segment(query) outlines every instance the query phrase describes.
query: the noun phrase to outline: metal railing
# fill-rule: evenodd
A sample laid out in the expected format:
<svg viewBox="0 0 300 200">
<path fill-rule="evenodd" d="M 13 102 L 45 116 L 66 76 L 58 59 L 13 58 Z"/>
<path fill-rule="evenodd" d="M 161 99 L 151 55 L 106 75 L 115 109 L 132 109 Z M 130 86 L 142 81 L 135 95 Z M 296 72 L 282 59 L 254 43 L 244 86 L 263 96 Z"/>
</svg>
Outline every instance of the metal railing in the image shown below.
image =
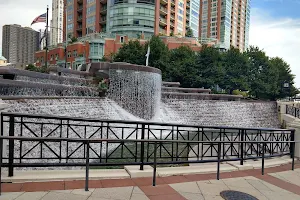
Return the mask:
<svg viewBox="0 0 300 200">
<path fill-rule="evenodd" d="M 296 118 L 300 118 L 300 108 L 295 107 L 287 105 L 286 106 L 286 114 L 288 114 L 294 116 Z"/>
<path fill-rule="evenodd" d="M 128 163 L 131 165 L 135 165 L 144 164 L 153 165 L 153 181 L 152 185 L 155 186 L 156 184 L 156 173 L 158 164 L 168 164 L 168 162 L 157 162 L 157 152 L 160 145 L 167 143 L 175 144 L 184 143 L 190 143 L 194 145 L 195 141 L 176 140 L 143 140 L 127 139 L 123 140 L 117 139 L 118 140 L 104 139 L 81 139 L 43 138 L 18 137 L 4 136 L 0 136 L 0 195 L 1 193 L 1 183 L 2 177 L 1 168 L 4 166 L 2 154 L 3 146 L 3 140 L 9 140 L 9 143 L 16 141 L 14 140 L 23 141 L 35 141 L 43 143 L 60 142 L 69 142 L 82 143 L 86 148 L 85 155 L 85 191 L 89 191 L 89 172 L 91 164 L 90 161 L 90 156 L 91 144 L 94 144 L 108 142 L 125 143 L 136 142 L 143 143 L 147 142 L 154 145 L 154 150 L 153 161 L 144 163 L 138 162 Z M 277 156 L 276 155 L 270 156 L 266 156 L 267 149 L 267 145 L 276 142 L 260 141 L 254 141 L 250 142 L 240 141 L 226 141 L 228 142 L 220 141 L 209 141 L 210 145 L 217 145 L 217 160 L 206 160 L 184 161 L 180 161 L 175 163 L 208 163 L 217 162 L 217 180 L 221 179 L 220 178 L 220 166 L 221 162 L 227 161 L 231 161 L 244 160 L 243 158 L 239 158 L 221 159 L 221 148 L 222 144 L 226 143 L 231 145 L 236 143 L 241 144 L 245 144 L 249 143 L 262 145 L 262 157 L 262 165 L 261 172 L 264 176 L 264 168 L 265 158 Z M 291 143 L 291 150 L 290 154 L 292 159 L 292 170 L 294 170 L 295 160 L 294 156 L 295 148 L 295 143 L 300 142 L 300 141 L 283 141 Z M 204 143 L 208 141 L 198 141 L 197 143 Z M 47 164 L 44 166 L 51 166 L 51 164 Z M 282 141 L 278 143 L 283 143 Z M 281 156 L 282 154 L 277 155 Z"/>
<path fill-rule="evenodd" d="M 230 161 L 239 161 L 242 166 L 244 160 L 287 155 L 294 156 L 294 137 L 295 131 L 286 129 L 239 128 L 225 127 L 201 126 L 178 124 L 156 123 L 152 122 L 138 121 L 105 120 L 76 118 L 60 116 L 17 114 L 19 113 L 1 113 L 1 146 L 4 140 L 8 141 L 4 149 L 8 149 L 1 158 L 1 167 L 8 167 L 8 175 L 13 176 L 14 167 L 46 167 L 95 166 L 101 167 L 110 166 L 139 165 L 141 170 L 147 165 L 154 165 L 156 170 L 156 164 L 167 165 L 174 165 L 190 163 L 200 163 Z M 216 176 L 219 177 L 219 171 Z"/>
</svg>

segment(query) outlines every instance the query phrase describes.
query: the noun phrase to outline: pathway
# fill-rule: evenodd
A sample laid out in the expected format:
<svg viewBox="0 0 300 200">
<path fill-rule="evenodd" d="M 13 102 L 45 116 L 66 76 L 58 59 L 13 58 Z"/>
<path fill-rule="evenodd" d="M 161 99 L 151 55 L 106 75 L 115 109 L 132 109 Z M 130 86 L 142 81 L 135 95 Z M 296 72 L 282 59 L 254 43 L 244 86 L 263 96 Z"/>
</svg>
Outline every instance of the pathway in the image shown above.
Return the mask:
<svg viewBox="0 0 300 200">
<path fill-rule="evenodd" d="M 181 176 L 157 177 L 157 187 L 151 186 L 152 182 L 151 178 L 114 179 L 106 180 L 91 180 L 90 185 L 91 189 L 87 193 L 82 189 L 84 186 L 84 181 L 64 181 L 36 182 L 3 184 L 2 190 L 5 191 L 0 198 L 0 200 L 66 200 L 70 199 L 75 200 L 142 200 L 146 199 L 155 200 L 175 200 L 179 199 L 184 200 L 202 200 L 221 199 L 220 192 L 224 190 L 234 190 L 248 193 L 256 197 L 261 200 L 280 200 L 284 199 L 293 200 L 300 200 L 300 164 L 297 164 L 294 172 L 290 170 L 291 165 L 286 165 L 275 167 L 265 169 L 265 175 L 261 175 L 261 170 L 247 170 L 223 173 L 220 180 L 215 180 L 216 174 L 198 174 Z"/>
</svg>

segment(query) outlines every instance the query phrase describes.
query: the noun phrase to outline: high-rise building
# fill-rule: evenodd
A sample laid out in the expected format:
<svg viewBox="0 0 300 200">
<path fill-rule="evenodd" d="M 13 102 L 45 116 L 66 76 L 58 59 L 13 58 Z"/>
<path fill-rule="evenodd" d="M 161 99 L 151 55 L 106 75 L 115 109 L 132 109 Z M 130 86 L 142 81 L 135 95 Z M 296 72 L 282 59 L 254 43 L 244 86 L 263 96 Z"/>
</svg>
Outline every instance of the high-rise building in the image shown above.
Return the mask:
<svg viewBox="0 0 300 200">
<path fill-rule="evenodd" d="M 22 27 L 19 25 L 14 24 L 12 25 L 4 25 L 3 27 L 2 42 L 2 53 L 4 57 L 6 57 L 9 63 L 16 63 L 24 65 L 32 63 L 34 63 L 34 54 L 38 49 L 39 51 L 39 45 L 40 33 L 28 27 Z"/>
<path fill-rule="evenodd" d="M 249 35 L 250 13 L 250 0 L 201 0 L 200 5 L 199 36 L 201 40 L 216 39 L 221 49 L 222 48 L 228 49 L 232 46 L 239 49 L 243 52 L 248 46 Z"/>
<path fill-rule="evenodd" d="M 169 36 L 170 35 L 179 35 L 184 36 L 188 25 L 192 28 L 193 31 L 196 35 L 198 31 L 198 26 L 199 0 L 186 0 L 162 0 L 158 1 L 152 0 L 108 0 L 65 0 L 67 4 L 67 23 L 65 27 L 68 33 L 68 37 L 81 37 L 87 34 L 96 32 L 103 32 L 115 34 L 121 34 L 133 36 L 138 36 L 143 33 L 146 37 L 150 36 L 154 34 L 158 35 L 160 34 Z M 194 2 L 192 6 L 190 1 Z M 195 17 L 192 18 L 193 13 Z"/>
<path fill-rule="evenodd" d="M 50 38 L 49 45 L 56 45 L 63 42 L 63 34 L 64 14 L 64 1 L 62 0 L 52 0 L 52 19 L 50 25 Z"/>
<path fill-rule="evenodd" d="M 187 25 L 188 27 L 191 21 L 190 19 L 192 10 L 191 8 L 191 4 L 190 0 L 161 0 L 159 1 L 157 0 L 155 4 L 155 35 L 160 34 L 168 36 L 172 35 L 185 36 Z M 198 31 L 198 28 L 196 27 L 195 31 Z M 196 11 L 199 12 L 199 10 Z"/>
</svg>

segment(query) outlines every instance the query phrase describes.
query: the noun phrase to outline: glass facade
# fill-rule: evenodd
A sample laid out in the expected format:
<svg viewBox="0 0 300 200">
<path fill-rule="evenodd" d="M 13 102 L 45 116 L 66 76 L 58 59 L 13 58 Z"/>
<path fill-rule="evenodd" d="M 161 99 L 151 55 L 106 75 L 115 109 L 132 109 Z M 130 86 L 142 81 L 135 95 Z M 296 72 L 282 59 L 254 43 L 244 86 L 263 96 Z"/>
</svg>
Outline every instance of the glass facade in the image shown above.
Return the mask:
<svg viewBox="0 0 300 200">
<path fill-rule="evenodd" d="M 96 28 L 96 0 L 87 0 L 86 9 L 86 34 L 93 33 L 95 32 Z"/>
<path fill-rule="evenodd" d="M 245 26 L 245 41 L 244 50 L 246 50 L 248 48 L 249 44 L 249 35 L 250 19 L 250 0 L 247 0 L 246 8 L 246 12 L 245 15 L 246 13 Z"/>
<path fill-rule="evenodd" d="M 232 4 L 232 0 L 223 0 L 223 5 L 221 9 L 221 18 L 220 37 L 220 47 L 223 48 L 229 49 L 230 47 L 231 28 L 231 14 Z"/>
<path fill-rule="evenodd" d="M 90 46 L 90 50 L 89 59 L 91 63 L 96 62 L 100 62 L 104 55 L 104 48 L 105 42 L 100 40 L 93 40 L 89 42 Z"/>
<path fill-rule="evenodd" d="M 109 11 L 109 32 L 122 34 L 133 35 L 141 34 L 142 32 L 146 35 L 153 34 L 154 32 L 155 10 L 154 1 L 146 0 L 142 1 L 132 0 L 122 0 L 124 1 L 116 0 L 112 0 Z"/>
<path fill-rule="evenodd" d="M 199 15 L 200 5 L 200 1 L 195 0 L 191 0 L 190 3 L 190 18 L 189 25 L 191 29 L 193 32 L 193 36 L 195 37 L 199 37 Z"/>
</svg>

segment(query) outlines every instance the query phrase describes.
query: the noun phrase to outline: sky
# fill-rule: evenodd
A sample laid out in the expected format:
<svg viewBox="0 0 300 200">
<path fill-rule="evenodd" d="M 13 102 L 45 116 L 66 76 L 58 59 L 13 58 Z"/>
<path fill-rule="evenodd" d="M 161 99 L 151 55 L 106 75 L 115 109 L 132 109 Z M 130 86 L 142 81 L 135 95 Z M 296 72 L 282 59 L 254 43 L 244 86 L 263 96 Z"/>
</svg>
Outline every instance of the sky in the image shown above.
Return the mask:
<svg viewBox="0 0 300 200">
<path fill-rule="evenodd" d="M 257 46 L 265 51 L 268 56 L 273 57 L 277 56 L 283 58 L 291 67 L 292 73 L 296 75 L 296 87 L 300 87 L 300 67 L 298 67 L 298 63 L 300 63 L 300 55 L 299 51 L 300 45 L 300 0 L 251 0 L 251 10 L 250 33 L 249 45 Z M 51 0 L 0 0 L 0 11 L 1 15 L 0 20 L 0 47 L 2 43 L 2 26 L 6 24 L 19 24 L 23 26 L 29 26 L 35 17 L 46 12 L 47 5 L 50 5 L 50 17 L 51 15 Z M 45 24 L 36 24 L 31 27 L 37 30 L 45 28 Z"/>
</svg>

